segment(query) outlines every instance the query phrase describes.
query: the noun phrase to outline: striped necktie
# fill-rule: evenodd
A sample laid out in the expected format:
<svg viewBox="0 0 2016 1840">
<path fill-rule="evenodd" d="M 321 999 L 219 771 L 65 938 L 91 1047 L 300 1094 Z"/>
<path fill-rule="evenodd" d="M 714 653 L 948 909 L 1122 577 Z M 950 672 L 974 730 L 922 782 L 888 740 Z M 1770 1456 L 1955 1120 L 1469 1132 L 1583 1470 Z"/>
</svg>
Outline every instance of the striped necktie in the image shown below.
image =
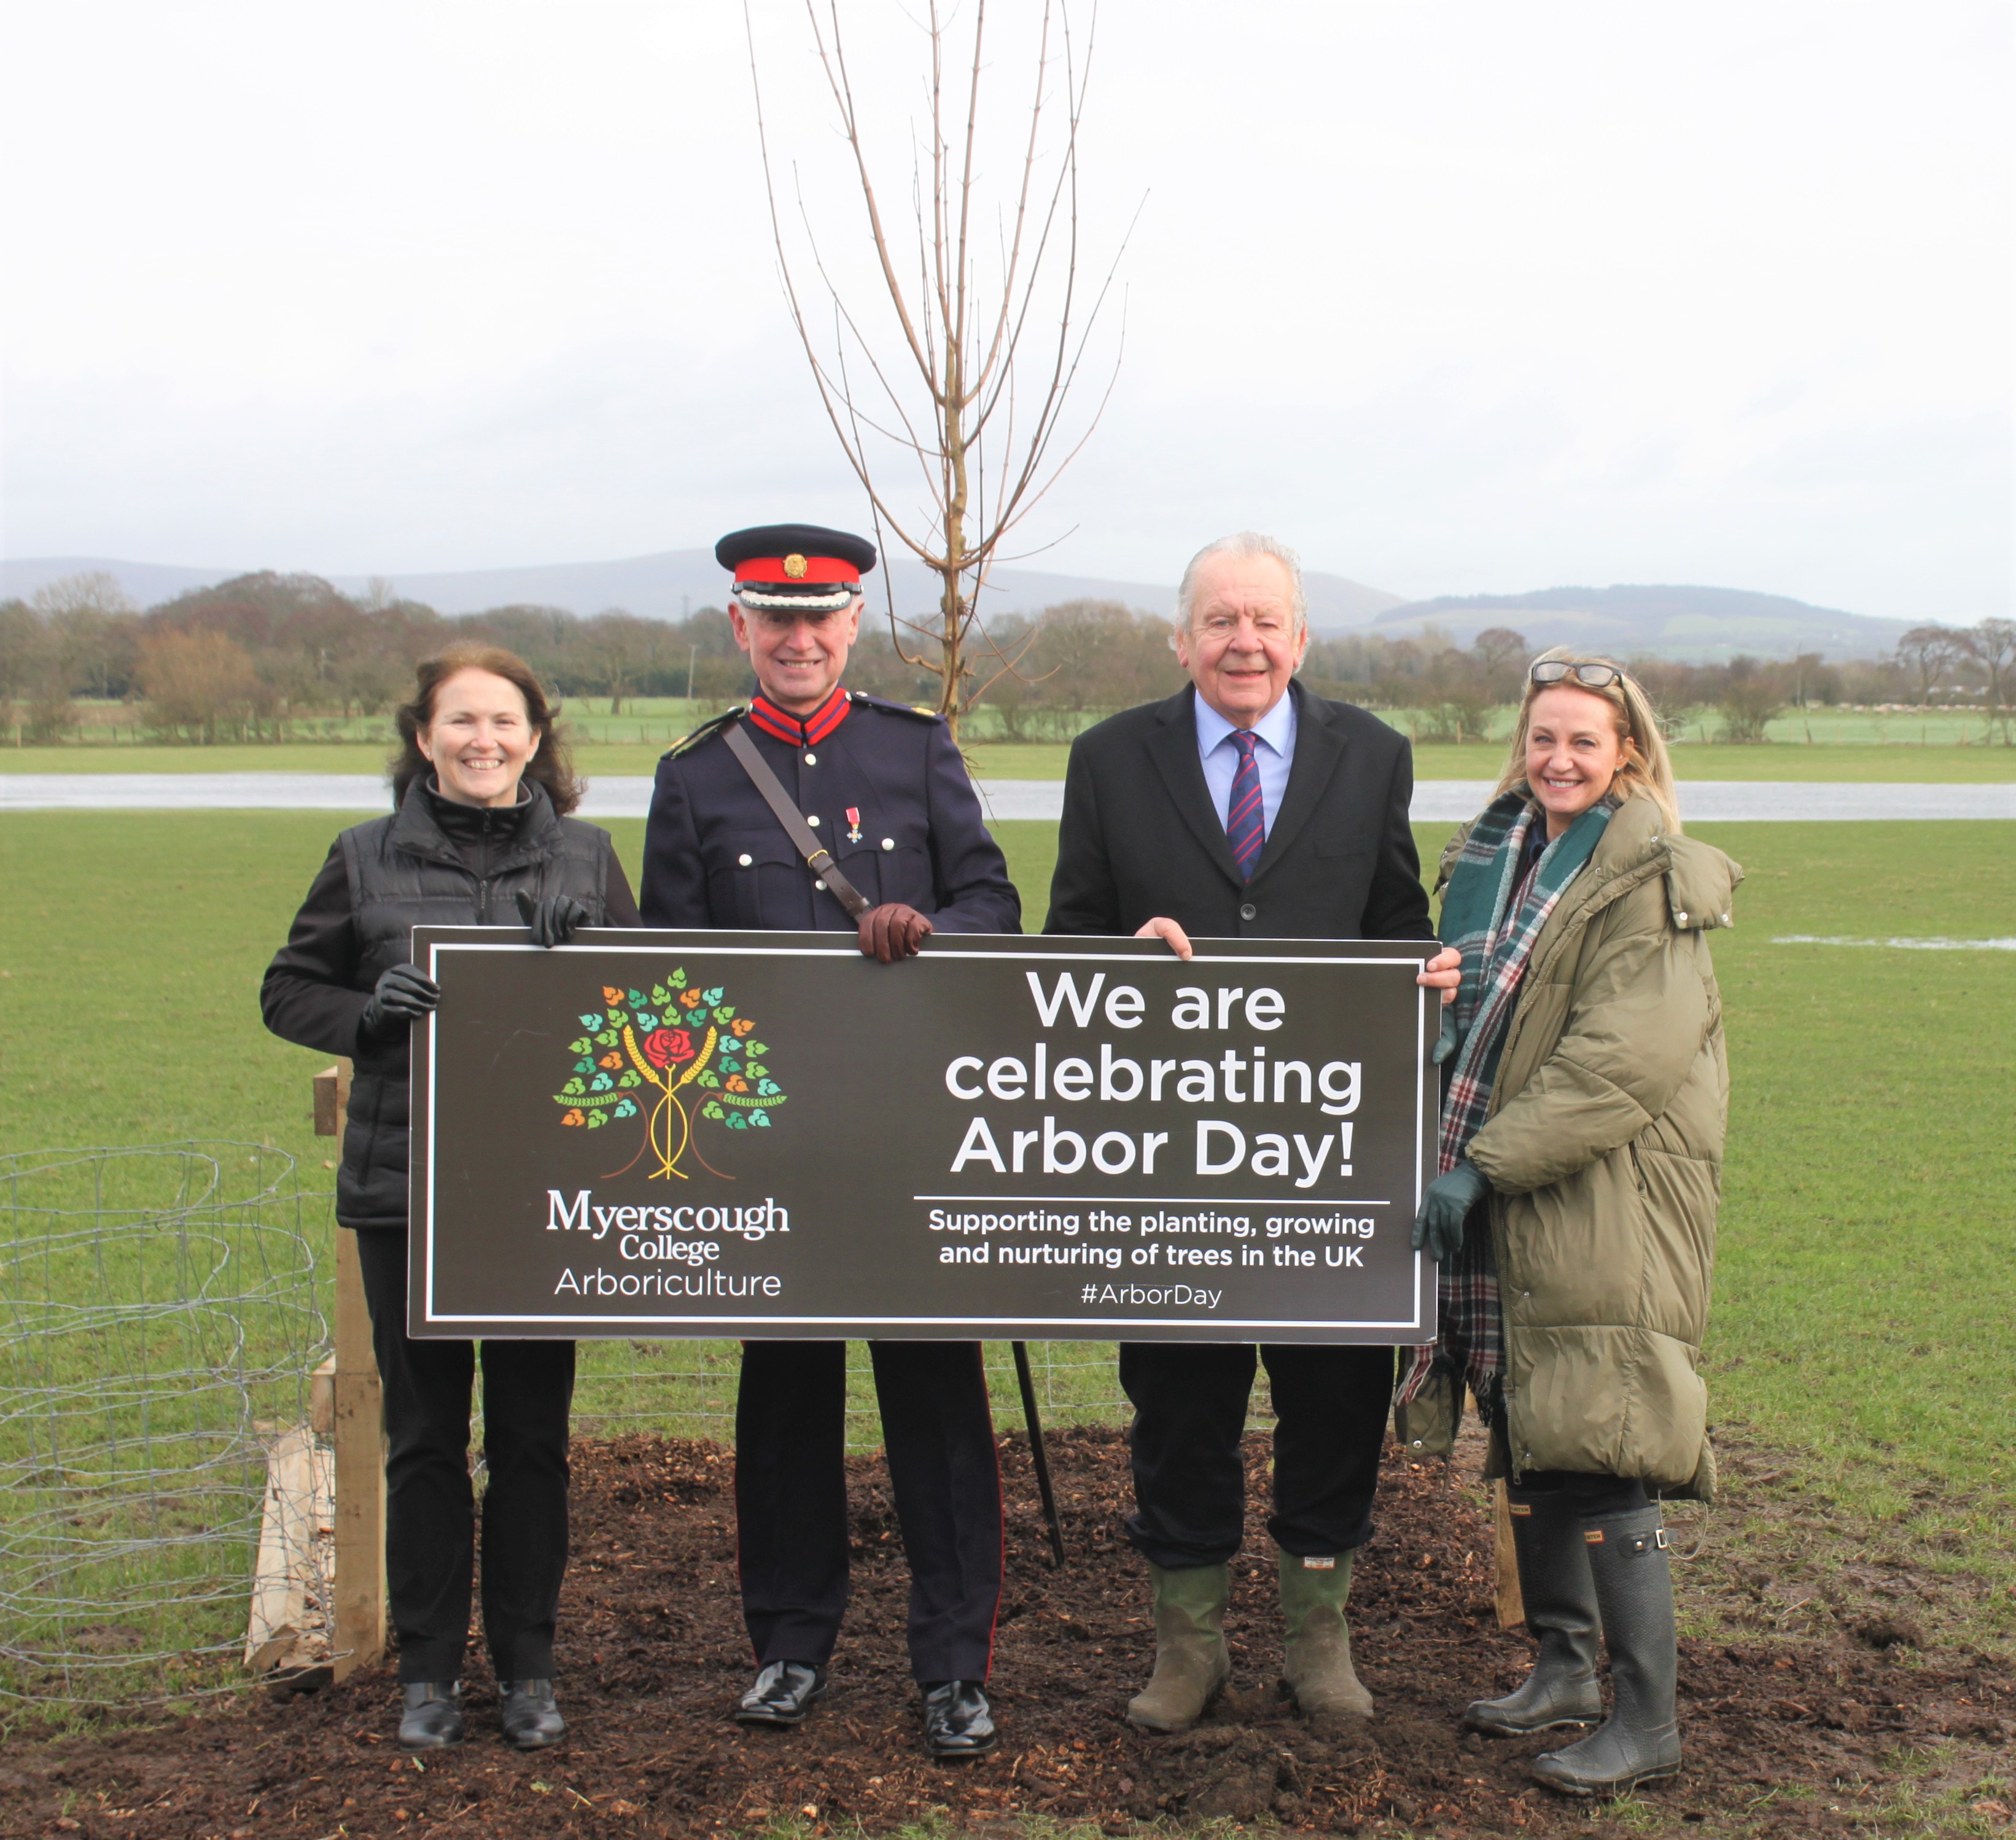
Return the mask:
<svg viewBox="0 0 2016 1840">
<path fill-rule="evenodd" d="M 1264 807 L 1255 749 L 1257 738 L 1249 731 L 1234 731 L 1233 737 L 1240 754 L 1229 797 L 1226 830 L 1235 862 L 1243 879 L 1248 880 L 1263 849 L 1265 840 Z"/>
</svg>

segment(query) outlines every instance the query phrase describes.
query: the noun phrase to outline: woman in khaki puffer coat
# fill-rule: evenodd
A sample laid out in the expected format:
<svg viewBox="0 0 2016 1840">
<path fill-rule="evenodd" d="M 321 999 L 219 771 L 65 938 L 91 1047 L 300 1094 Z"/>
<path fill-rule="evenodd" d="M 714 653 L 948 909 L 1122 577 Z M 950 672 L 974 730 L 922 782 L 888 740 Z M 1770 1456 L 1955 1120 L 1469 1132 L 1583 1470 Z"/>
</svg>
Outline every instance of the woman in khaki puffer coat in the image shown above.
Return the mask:
<svg viewBox="0 0 2016 1840">
<path fill-rule="evenodd" d="M 1471 1386 L 1491 1425 L 1495 1472 L 1508 1474 L 1512 1523 L 1529 1627 L 1541 1644 L 1532 1676 L 1512 1695 L 1471 1705 L 1465 1723 L 1500 1734 L 1593 1723 L 1603 1716 L 1595 1665 L 1599 1633 L 1610 1653 L 1615 1708 L 1598 1731 L 1535 1763 L 1540 1781 L 1571 1795 L 1614 1795 L 1679 1769 L 1672 1585 L 1655 1493 L 1707 1495 L 1713 1481 L 1699 1358 L 1707 1323 L 1728 1095 L 1719 999 L 1705 933 L 1729 923 L 1740 870 L 1720 852 L 1680 834 L 1666 752 L 1643 692 L 1613 663 L 1553 652 L 1535 662 L 1498 797 L 1445 854 L 1442 938 L 1463 954 L 1463 984 L 1437 1055 L 1445 1061 L 1441 1175 L 1427 1191 L 1413 1239 L 1441 1261 L 1443 1324 L 1439 1348 L 1422 1351 L 1401 1393 L 1409 1398 L 1431 1378 Z"/>
</svg>

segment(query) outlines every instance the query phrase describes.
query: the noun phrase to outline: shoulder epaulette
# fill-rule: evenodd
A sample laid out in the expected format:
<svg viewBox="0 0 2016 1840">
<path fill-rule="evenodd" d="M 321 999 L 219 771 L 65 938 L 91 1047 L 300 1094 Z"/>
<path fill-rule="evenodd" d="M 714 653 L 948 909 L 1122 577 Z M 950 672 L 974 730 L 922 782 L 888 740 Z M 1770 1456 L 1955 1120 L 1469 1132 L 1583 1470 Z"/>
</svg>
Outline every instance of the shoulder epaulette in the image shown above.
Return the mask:
<svg viewBox="0 0 2016 1840">
<path fill-rule="evenodd" d="M 935 710 L 919 706 L 907 704 L 856 691 L 849 691 L 849 698 L 853 703 L 905 716 L 922 721 L 942 723 L 945 718 Z"/>
<path fill-rule="evenodd" d="M 668 749 L 661 758 L 666 760 L 678 757 L 724 728 L 728 724 L 744 713 L 746 706 L 735 705 L 695 728 Z"/>
</svg>

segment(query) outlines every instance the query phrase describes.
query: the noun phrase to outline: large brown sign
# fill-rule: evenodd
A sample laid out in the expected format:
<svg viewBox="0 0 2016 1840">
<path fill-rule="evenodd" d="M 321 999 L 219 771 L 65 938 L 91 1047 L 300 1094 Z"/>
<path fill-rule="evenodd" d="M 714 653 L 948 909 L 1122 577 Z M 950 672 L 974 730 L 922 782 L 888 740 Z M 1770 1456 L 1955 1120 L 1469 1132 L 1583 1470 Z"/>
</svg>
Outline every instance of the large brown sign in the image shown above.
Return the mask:
<svg viewBox="0 0 2016 1840">
<path fill-rule="evenodd" d="M 443 989 L 439 1011 L 415 1033 L 411 1332 L 418 1336 L 871 1337 L 1424 1342 L 1435 1332 L 1435 1268 L 1406 1245 L 1435 1145 L 1436 997 L 1413 981 L 1430 949 L 1418 943 L 1201 940 L 1187 962 L 1154 941 L 936 936 L 919 958 L 887 967 L 862 958 L 848 935 L 601 931 L 542 951 L 512 929 L 421 928 L 415 953 Z"/>
</svg>

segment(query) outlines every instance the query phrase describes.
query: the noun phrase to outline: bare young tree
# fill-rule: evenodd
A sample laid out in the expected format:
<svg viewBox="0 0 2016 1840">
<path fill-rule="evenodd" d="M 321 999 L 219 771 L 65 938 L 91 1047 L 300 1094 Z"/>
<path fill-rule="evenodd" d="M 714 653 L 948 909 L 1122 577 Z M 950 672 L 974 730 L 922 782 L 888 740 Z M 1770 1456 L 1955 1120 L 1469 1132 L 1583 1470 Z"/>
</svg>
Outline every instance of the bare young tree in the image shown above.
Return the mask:
<svg viewBox="0 0 2016 1840">
<path fill-rule="evenodd" d="M 1010 184 L 990 194 L 983 79 L 990 71 L 987 0 L 973 0 L 970 45 L 953 45 L 949 12 L 929 0 L 916 23 L 927 56 L 927 117 L 913 126 L 910 203 L 916 239 L 886 217 L 867 146 L 866 105 L 850 66 L 837 0 L 803 0 L 814 45 L 851 164 L 879 280 L 858 303 L 844 292 L 834 251 L 843 240 L 830 225 L 823 238 L 794 167 L 794 200 L 806 253 L 794 261 L 764 113 L 753 23 L 749 34 L 758 130 L 773 235 L 789 308 L 825 408 L 848 461 L 868 494 L 885 563 L 891 537 L 938 579 L 938 607 L 928 616 L 904 616 L 884 570 L 891 638 L 904 661 L 938 677 L 938 708 L 957 735 L 959 718 L 1022 654 L 989 640 L 980 599 L 1003 546 L 1089 437 L 1118 376 L 1118 350 L 1090 415 L 1067 426 L 1064 412 L 1111 288 L 1119 252 L 1085 306 L 1080 282 L 1079 136 L 1093 31 L 1075 44 L 1066 0 L 1014 15 L 1035 38 L 1024 137 L 1018 126 Z"/>
</svg>

